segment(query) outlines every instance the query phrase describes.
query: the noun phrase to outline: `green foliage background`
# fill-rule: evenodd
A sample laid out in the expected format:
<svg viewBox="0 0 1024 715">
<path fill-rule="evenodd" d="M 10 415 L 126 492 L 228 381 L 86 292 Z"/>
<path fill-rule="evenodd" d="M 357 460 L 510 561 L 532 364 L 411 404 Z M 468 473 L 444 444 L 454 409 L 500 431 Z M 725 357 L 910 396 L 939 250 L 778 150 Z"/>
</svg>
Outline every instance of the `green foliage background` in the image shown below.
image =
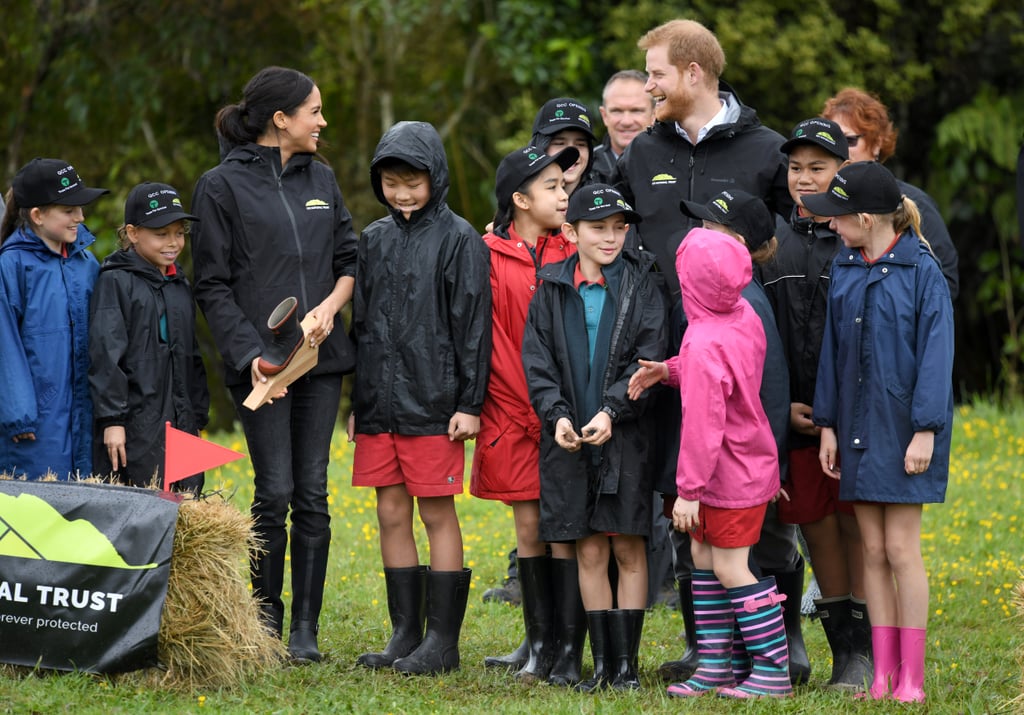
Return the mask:
<svg viewBox="0 0 1024 715">
<path fill-rule="evenodd" d="M 897 175 L 928 190 L 938 201 L 960 253 L 961 296 L 958 302 L 957 386 L 962 396 L 978 393 L 1017 396 L 1022 390 L 1024 343 L 1019 333 L 1024 282 L 1013 192 L 1014 164 L 1024 130 L 1024 20 L 1018 0 L 864 0 L 857 2 L 814 0 L 699 0 L 681 3 L 562 0 L 472 0 L 457 4 L 442 0 L 283 0 L 273 3 L 231 0 L 9 0 L 0 9 L 0 180 L 6 187 L 18 167 L 36 155 L 70 159 L 89 183 L 113 190 L 90 211 L 89 225 L 99 235 L 98 258 L 111 251 L 127 190 L 141 180 L 168 181 L 187 195 L 199 175 L 219 161 L 212 123 L 217 108 L 239 99 L 245 80 L 268 63 L 292 66 L 311 74 L 323 91 L 327 122 L 322 153 L 333 166 L 359 228 L 382 214 L 368 184 L 368 163 L 380 134 L 396 120 L 417 119 L 434 122 L 444 137 L 451 167 L 453 208 L 482 228 L 493 215 L 493 174 L 501 155 L 526 141 L 535 110 L 548 98 L 569 94 L 587 102 L 596 118 L 603 82 L 615 69 L 644 66 L 635 40 L 648 29 L 675 16 L 697 19 L 718 33 L 729 62 L 724 78 L 767 124 L 785 135 L 797 121 L 817 114 L 825 98 L 848 84 L 872 90 L 887 104 L 900 131 L 899 151 L 889 164 Z M 232 412 L 221 396 L 214 427 L 229 427 Z M 209 365 L 216 365 L 216 354 L 207 338 Z"/>
</svg>

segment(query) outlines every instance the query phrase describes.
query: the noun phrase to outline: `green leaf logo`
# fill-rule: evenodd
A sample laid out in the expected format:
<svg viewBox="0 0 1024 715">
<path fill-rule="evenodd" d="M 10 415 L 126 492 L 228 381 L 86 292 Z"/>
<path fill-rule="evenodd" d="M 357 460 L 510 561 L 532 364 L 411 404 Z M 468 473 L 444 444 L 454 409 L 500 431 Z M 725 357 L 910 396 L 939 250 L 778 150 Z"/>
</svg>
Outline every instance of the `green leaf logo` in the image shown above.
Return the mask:
<svg viewBox="0 0 1024 715">
<path fill-rule="evenodd" d="M 836 186 L 833 189 L 833 194 L 847 201 L 850 198 L 846 191 L 842 187 Z"/>
<path fill-rule="evenodd" d="M 157 209 L 159 206 L 159 202 L 155 199 L 154 199 L 149 202 L 149 205 L 150 209 Z"/>
<path fill-rule="evenodd" d="M 560 118 L 564 116 L 564 110 L 558 109 L 560 110 L 556 110 L 555 115 L 556 118 Z"/>
<path fill-rule="evenodd" d="M 594 200 L 594 206 L 599 206 L 603 205 L 604 201 L 601 197 L 595 197 Z"/>
<path fill-rule="evenodd" d="M 60 182 L 62 186 L 66 188 L 70 185 L 70 180 L 66 177 L 62 177 Z"/>
</svg>

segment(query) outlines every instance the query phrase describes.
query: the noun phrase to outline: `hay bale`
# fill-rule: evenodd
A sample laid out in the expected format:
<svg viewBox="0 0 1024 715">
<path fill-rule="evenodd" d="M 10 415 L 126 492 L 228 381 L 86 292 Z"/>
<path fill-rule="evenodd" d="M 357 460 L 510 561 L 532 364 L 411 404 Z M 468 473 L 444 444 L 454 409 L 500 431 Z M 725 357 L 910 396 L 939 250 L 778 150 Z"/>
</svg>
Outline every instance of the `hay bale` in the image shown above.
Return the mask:
<svg viewBox="0 0 1024 715">
<path fill-rule="evenodd" d="M 1020 687 L 1022 693 L 1010 701 L 1010 705 L 1015 713 L 1024 713 L 1024 643 L 1017 648 L 1017 662 L 1021 672 Z M 1024 626 L 1024 571 L 1021 574 L 1021 581 L 1017 583 L 1013 590 L 1013 602 L 1019 622 Z"/>
<path fill-rule="evenodd" d="M 176 689 L 218 688 L 234 686 L 280 664 L 286 656 L 284 644 L 261 625 L 258 604 L 249 591 L 247 575 L 243 575 L 242 564 L 247 563 L 248 554 L 259 547 L 255 540 L 251 518 L 220 498 L 181 502 L 174 540 L 167 595 L 162 615 L 158 643 L 159 659 L 166 671 L 160 679 L 160 686 Z"/>
</svg>

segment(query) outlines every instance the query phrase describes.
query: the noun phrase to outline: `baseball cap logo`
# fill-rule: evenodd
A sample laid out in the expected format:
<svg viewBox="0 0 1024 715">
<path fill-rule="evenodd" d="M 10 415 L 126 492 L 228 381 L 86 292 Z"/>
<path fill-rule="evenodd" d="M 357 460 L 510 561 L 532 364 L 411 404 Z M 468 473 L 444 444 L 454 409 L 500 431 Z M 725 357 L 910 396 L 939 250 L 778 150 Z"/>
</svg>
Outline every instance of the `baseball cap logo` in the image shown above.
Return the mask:
<svg viewBox="0 0 1024 715">
<path fill-rule="evenodd" d="M 181 208 L 182 206 L 182 202 L 181 204 L 180 198 L 176 197 L 172 199 L 172 205 L 176 207 Z"/>
<path fill-rule="evenodd" d="M 833 186 L 832 193 L 836 196 L 844 200 L 849 200 L 849 196 L 843 188 L 838 186 Z"/>
<path fill-rule="evenodd" d="M 537 153 L 531 153 L 527 155 L 530 160 L 532 161 L 536 160 L 539 156 Z"/>
<path fill-rule="evenodd" d="M 599 197 L 595 197 L 594 200 L 594 206 L 600 206 L 604 204 L 603 198 Z"/>
<path fill-rule="evenodd" d="M 825 131 L 821 131 L 816 133 L 816 138 L 820 139 L 834 146 L 836 142 L 833 136 L 829 132 Z"/>
<path fill-rule="evenodd" d="M 556 118 L 560 118 L 564 116 L 564 110 L 559 109 L 555 111 L 554 115 Z"/>
<path fill-rule="evenodd" d="M 60 181 L 61 185 L 65 188 L 69 186 L 71 182 L 70 182 L 69 178 L 65 177 L 62 177 Z"/>
<path fill-rule="evenodd" d="M 159 203 L 156 199 L 152 199 L 149 203 L 149 207 L 152 209 L 155 209 L 159 207 Z"/>
<path fill-rule="evenodd" d="M 729 214 L 729 205 L 725 200 L 721 198 L 716 198 L 713 203 L 717 207 L 725 214 Z"/>
</svg>

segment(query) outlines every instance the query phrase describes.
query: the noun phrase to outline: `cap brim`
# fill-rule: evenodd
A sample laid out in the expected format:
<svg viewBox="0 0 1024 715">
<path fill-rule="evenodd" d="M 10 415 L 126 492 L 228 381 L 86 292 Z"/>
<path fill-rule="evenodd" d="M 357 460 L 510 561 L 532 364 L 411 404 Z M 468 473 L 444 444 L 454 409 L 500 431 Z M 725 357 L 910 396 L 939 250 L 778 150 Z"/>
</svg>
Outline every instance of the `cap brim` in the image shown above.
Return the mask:
<svg viewBox="0 0 1024 715">
<path fill-rule="evenodd" d="M 560 166 L 564 171 L 570 168 L 579 160 L 580 154 L 579 150 L 574 147 L 567 147 L 552 157 L 552 161 Z"/>
<path fill-rule="evenodd" d="M 826 192 L 824 193 L 814 194 L 803 196 L 801 200 L 805 208 L 815 216 L 824 217 L 847 215 L 859 212 L 846 204 L 840 203 L 831 197 L 830 193 Z"/>
<path fill-rule="evenodd" d="M 709 220 L 717 223 L 718 221 L 711 213 L 704 204 L 682 200 L 679 206 L 681 213 L 691 218 L 699 220 Z"/>
<path fill-rule="evenodd" d="M 624 209 L 613 204 L 601 208 L 592 212 L 588 212 L 586 215 L 572 216 L 567 215 L 566 220 L 569 224 L 580 220 L 595 221 L 619 214 L 623 214 L 626 223 L 631 225 L 641 223 L 643 218 L 635 211 Z"/>
<path fill-rule="evenodd" d="M 74 192 L 67 196 L 62 196 L 56 203 L 60 205 L 75 206 L 81 206 L 89 204 L 100 196 L 109 193 L 109 190 L 100 188 L 83 188 Z"/>
<path fill-rule="evenodd" d="M 147 228 L 161 228 L 170 224 L 176 221 L 182 220 L 199 221 L 196 216 L 179 211 L 177 212 L 155 216 L 148 221 L 141 222 L 135 225 Z"/>
<path fill-rule="evenodd" d="M 824 142 L 816 141 L 808 137 L 793 138 L 785 142 L 781 147 L 780 151 L 788 156 L 796 146 L 805 145 L 818 147 L 832 156 L 845 161 L 849 159 L 848 155 L 844 156 L 835 148 L 830 146 Z"/>
</svg>

